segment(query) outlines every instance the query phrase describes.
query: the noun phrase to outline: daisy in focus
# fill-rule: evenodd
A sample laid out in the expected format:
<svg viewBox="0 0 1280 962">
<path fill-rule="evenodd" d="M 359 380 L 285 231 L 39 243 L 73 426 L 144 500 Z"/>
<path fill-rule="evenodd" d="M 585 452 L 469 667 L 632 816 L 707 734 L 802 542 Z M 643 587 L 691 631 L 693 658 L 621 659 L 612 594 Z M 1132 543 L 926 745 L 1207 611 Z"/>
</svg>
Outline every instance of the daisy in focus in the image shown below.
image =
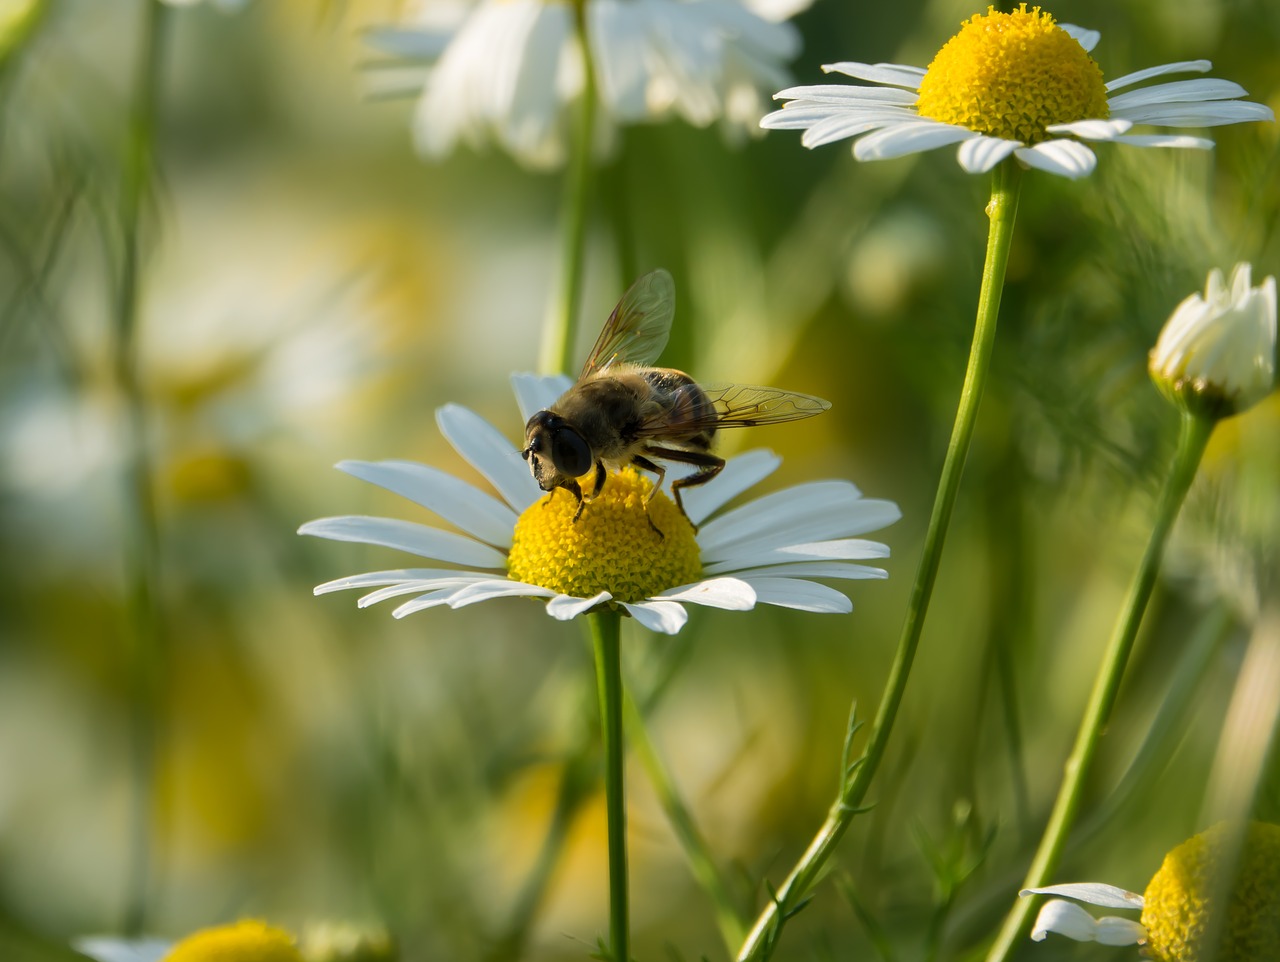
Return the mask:
<svg viewBox="0 0 1280 962">
<path fill-rule="evenodd" d="M 360 598 L 360 606 L 412 595 L 391 612 L 396 617 L 443 605 L 456 608 L 503 596 L 545 599 L 547 614 L 564 621 L 602 606 L 616 606 L 651 630 L 674 635 L 686 624 L 688 603 L 739 611 L 764 604 L 815 612 L 845 613 L 853 609 L 848 596 L 813 579 L 855 580 L 887 578 L 885 570 L 857 562 L 888 557 L 888 546 L 857 537 L 894 523 L 901 515 L 894 502 L 865 498 L 847 481 L 811 482 L 778 491 L 717 515 L 728 501 L 767 477 L 781 462 L 774 454 L 758 450 L 730 460 L 714 480 L 682 493 L 687 518 L 662 491 L 645 504 L 653 485 L 633 468 L 610 474 L 601 493 L 574 522 L 578 502 L 569 492 L 556 490 L 544 496 L 519 451 L 497 429 L 466 408 L 450 404 L 437 412 L 437 423 L 449 443 L 492 484 L 500 499 L 432 467 L 403 461 L 341 462 L 339 469 L 412 500 L 459 529 L 462 534 L 404 520 L 358 516 L 327 518 L 305 523 L 298 533 L 400 549 L 451 567 L 405 568 L 359 574 L 318 585 L 316 595 L 347 589 L 374 589 Z M 525 419 L 551 405 L 570 385 L 568 378 L 515 377 L 516 395 Z"/>
<path fill-rule="evenodd" d="M 1041 894 L 1058 895 L 1105 908 L 1141 909 L 1141 922 L 1112 916 L 1096 919 L 1074 902 L 1052 899 L 1042 907 L 1030 937 L 1041 942 L 1052 932 L 1080 941 L 1095 941 L 1108 945 L 1144 945 L 1144 955 L 1159 962 L 1251 962 L 1280 958 L 1280 826 L 1256 821 L 1245 826 L 1222 822 L 1186 841 L 1169 852 L 1142 895 L 1100 883 L 1065 884 L 1023 891 L 1022 895 Z M 1216 936 L 1217 945 L 1204 944 L 1209 936 Z"/>
<path fill-rule="evenodd" d="M 800 34 L 786 19 L 808 6 L 810 0 L 590 0 L 584 4 L 583 22 L 590 49 L 584 58 L 574 4 L 563 0 L 481 0 L 443 3 L 438 0 L 421 0 L 400 25 L 370 30 L 368 42 L 407 67 L 418 66 L 419 99 L 412 126 L 418 152 L 433 160 L 448 155 L 459 143 L 477 148 L 493 142 L 530 168 L 551 169 L 563 165 L 568 153 L 571 106 L 583 96 L 588 62 L 593 66 L 600 99 L 596 128 L 598 147 L 608 146 L 614 125 L 661 121 L 677 116 L 700 128 L 720 120 L 729 134 L 753 131 L 768 108 L 768 93 L 790 80 L 784 65 L 800 52 Z"/>
<path fill-rule="evenodd" d="M 959 143 L 958 162 L 969 173 L 986 173 L 1012 154 L 1025 166 L 1074 179 L 1089 175 L 1097 163 L 1089 143 L 1111 142 L 1143 147 L 1212 148 L 1213 140 L 1183 134 L 1129 133 L 1135 125 L 1196 128 L 1275 119 L 1265 105 L 1239 100 L 1248 93 L 1236 83 L 1212 78 L 1171 81 L 1140 87 L 1134 85 L 1169 74 L 1205 73 L 1213 66 L 1206 60 L 1178 62 L 1147 68 L 1107 82 L 1090 53 L 1101 37 L 1098 32 L 1055 23 L 1051 15 L 1022 4 L 1015 12 L 976 14 L 940 50 L 927 69 L 907 65 L 846 62 L 824 65 L 823 69 L 873 84 L 794 86 L 774 95 L 789 102 L 760 121 L 764 128 L 803 130 L 802 143 L 809 148 L 854 137 L 853 154 L 860 161 L 888 159 Z"/>
</svg>

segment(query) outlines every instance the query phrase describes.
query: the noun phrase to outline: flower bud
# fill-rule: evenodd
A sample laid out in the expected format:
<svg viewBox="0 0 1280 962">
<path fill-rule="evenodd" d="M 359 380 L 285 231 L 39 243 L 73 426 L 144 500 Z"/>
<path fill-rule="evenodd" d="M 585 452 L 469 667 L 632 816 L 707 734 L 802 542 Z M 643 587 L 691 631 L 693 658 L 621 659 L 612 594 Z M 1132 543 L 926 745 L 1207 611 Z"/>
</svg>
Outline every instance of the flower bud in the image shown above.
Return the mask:
<svg viewBox="0 0 1280 962">
<path fill-rule="evenodd" d="M 1271 392 L 1275 377 L 1277 318 L 1275 278 L 1270 276 L 1258 287 L 1251 286 L 1251 265 L 1241 262 L 1234 269 L 1228 286 L 1217 268 L 1210 272 L 1204 294 L 1192 294 L 1177 307 L 1165 325 L 1149 358 L 1149 371 L 1157 387 L 1173 402 L 1194 415 L 1218 419 L 1245 411 Z"/>
</svg>

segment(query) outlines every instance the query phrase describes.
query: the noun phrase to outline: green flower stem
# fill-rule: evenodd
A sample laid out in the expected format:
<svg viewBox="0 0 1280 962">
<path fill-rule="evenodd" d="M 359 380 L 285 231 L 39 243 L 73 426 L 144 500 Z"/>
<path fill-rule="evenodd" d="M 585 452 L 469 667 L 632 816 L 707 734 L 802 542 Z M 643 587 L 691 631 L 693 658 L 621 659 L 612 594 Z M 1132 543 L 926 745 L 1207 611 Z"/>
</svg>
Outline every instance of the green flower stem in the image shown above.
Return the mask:
<svg viewBox="0 0 1280 962">
<path fill-rule="evenodd" d="M 629 916 L 624 773 L 623 714 L 623 698 L 620 650 L 620 613 L 606 609 L 589 616 L 598 687 L 604 763 L 610 886 L 610 929 L 609 946 L 613 962 L 629 962 Z"/>
<path fill-rule="evenodd" d="M 597 95 L 594 67 L 585 18 L 585 3 L 579 2 L 574 4 L 576 28 L 583 55 L 584 83 L 578 109 L 562 210 L 563 227 L 561 269 L 557 298 L 544 330 L 538 369 L 545 375 L 568 373 L 572 370 L 580 312 L 586 231 L 592 175 L 592 156 Z"/>
<path fill-rule="evenodd" d="M 801 904 L 821 874 L 864 799 L 882 759 L 902 699 L 923 626 L 990 365 L 1000 303 L 1017 212 L 1021 172 L 1013 160 L 1003 162 L 994 174 L 992 196 L 988 205 L 989 235 L 971 350 L 959 404 L 900 640 L 864 755 L 843 777 L 841 789 L 824 823 L 771 902 L 764 908 L 738 955 L 739 962 L 768 958 L 789 915 Z"/>
<path fill-rule="evenodd" d="M 1211 419 L 1184 413 L 1177 450 L 1160 498 L 1152 532 L 1106 650 L 1071 754 L 1065 765 L 1063 781 L 1047 825 L 1022 888 L 1041 887 L 1048 884 L 1059 863 L 1081 803 L 1083 791 L 1104 730 L 1114 706 L 1123 674 L 1156 580 L 1167 539 L 1194 478 L 1215 422 Z M 1019 897 L 1010 911 L 987 957 L 987 962 L 1003 962 L 1025 937 L 1036 900 Z"/>
<path fill-rule="evenodd" d="M 126 560 L 127 608 L 132 634 L 131 666 L 133 687 L 131 731 L 134 792 L 130 828 L 130 868 L 123 928 L 128 935 L 143 930 L 151 858 L 152 800 L 156 752 L 156 718 L 163 643 L 156 593 L 159 568 L 159 541 L 149 443 L 149 418 L 138 368 L 137 333 L 140 293 L 140 226 L 142 206 L 153 173 L 161 70 L 165 45 L 168 7 L 157 0 L 147 0 L 144 11 L 120 197 L 121 262 L 115 309 L 115 370 L 126 413 L 130 447 L 126 480 L 128 511 Z"/>
<path fill-rule="evenodd" d="M 747 923 L 736 907 L 727 885 L 710 853 L 709 847 L 699 831 L 649 736 L 644 719 L 629 693 L 625 698 L 626 727 L 629 741 L 649 780 L 687 858 L 695 878 L 713 901 L 718 926 L 727 949 L 732 952 L 742 943 L 747 931 Z"/>
</svg>

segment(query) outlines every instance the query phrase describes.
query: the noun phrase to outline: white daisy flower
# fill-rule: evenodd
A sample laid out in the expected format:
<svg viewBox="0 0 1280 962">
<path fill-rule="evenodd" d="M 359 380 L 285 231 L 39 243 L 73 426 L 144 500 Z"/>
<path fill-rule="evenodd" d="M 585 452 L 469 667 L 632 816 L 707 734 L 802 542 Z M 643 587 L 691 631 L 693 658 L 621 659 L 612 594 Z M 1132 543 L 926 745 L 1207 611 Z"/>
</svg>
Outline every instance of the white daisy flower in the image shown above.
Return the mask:
<svg viewBox="0 0 1280 962">
<path fill-rule="evenodd" d="M 565 163 L 571 107 L 584 90 L 584 67 L 572 3 L 561 0 L 480 0 L 447 4 L 427 1 L 402 25 L 370 31 L 369 43 L 397 58 L 428 64 L 413 124 L 418 151 L 431 159 L 446 156 L 461 142 L 475 148 L 493 142 L 532 168 L 553 168 Z M 677 116 L 700 128 L 721 120 L 728 131 L 753 131 L 768 105 L 767 93 L 790 79 L 782 65 L 795 57 L 801 47 L 798 30 L 781 20 L 808 5 L 809 0 L 591 0 L 585 6 L 585 22 L 600 98 L 597 132 L 600 146 L 608 145 L 614 125 L 658 121 Z"/>
<path fill-rule="evenodd" d="M 400 549 L 449 566 L 375 571 L 318 585 L 316 595 L 346 589 L 375 589 L 358 600 L 361 607 L 412 594 L 392 612 L 395 617 L 442 605 L 457 608 L 498 597 L 545 598 L 547 614 L 564 621 L 603 605 L 615 605 L 652 630 L 674 635 L 687 622 L 686 604 L 747 611 L 759 603 L 807 611 L 843 613 L 853 609 L 848 596 L 812 579 L 857 580 L 887 578 L 885 570 L 855 562 L 889 557 L 887 546 L 855 537 L 896 522 L 901 513 L 894 502 L 864 498 L 849 481 L 813 482 L 778 491 L 713 517 L 728 501 L 764 478 L 781 463 L 773 453 L 757 450 L 731 460 L 713 481 L 682 492 L 688 518 L 661 492 L 645 507 L 650 481 L 631 468 L 611 475 L 600 496 L 573 522 L 576 500 L 567 492 L 543 495 L 516 447 L 477 414 L 452 404 L 437 411 L 437 423 L 448 442 L 494 486 L 501 500 L 437 469 L 405 461 L 342 461 L 339 469 L 413 500 L 461 530 L 462 534 L 404 520 L 357 516 L 320 519 L 303 524 L 298 533 Z M 526 374 L 513 379 L 524 419 L 551 404 L 571 383 L 565 378 L 538 378 Z"/>
<path fill-rule="evenodd" d="M 1215 418 L 1245 411 L 1270 393 L 1275 381 L 1277 326 L 1276 278 L 1269 276 L 1257 288 L 1251 285 L 1251 264 L 1243 262 L 1235 266 L 1229 283 L 1225 282 L 1221 271 L 1215 269 L 1209 273 L 1204 294 L 1194 293 L 1180 303 L 1166 323 L 1149 358 L 1149 371 L 1156 385 L 1172 402 Z"/>
<path fill-rule="evenodd" d="M 1130 90 L 1136 84 L 1167 74 L 1208 72 L 1212 65 L 1208 60 L 1184 61 L 1144 69 L 1104 83 L 1103 73 L 1088 54 L 1101 38 L 1098 32 L 1055 22 L 1051 16 L 1025 4 L 1009 14 L 993 10 L 972 17 L 938 53 L 927 69 L 907 65 L 846 62 L 824 65 L 823 71 L 840 73 L 875 85 L 824 85 L 791 87 L 774 95 L 789 102 L 760 121 L 764 128 L 803 129 L 802 143 L 809 148 L 852 137 L 856 160 L 888 159 L 959 143 L 958 163 L 969 173 L 985 173 L 1013 154 L 1024 166 L 1075 179 L 1093 171 L 1097 157 L 1086 143 L 1113 142 L 1145 147 L 1212 148 L 1213 140 L 1188 135 L 1128 133 L 1137 124 L 1159 127 L 1203 127 L 1275 119 L 1267 106 L 1236 99 L 1248 94 L 1239 84 L 1217 79 L 1178 80 Z"/>
<path fill-rule="evenodd" d="M 1142 895 L 1103 883 L 1070 883 L 1025 890 L 1020 895 L 1049 894 L 1074 900 L 1051 899 L 1041 908 L 1030 938 L 1042 942 L 1050 933 L 1111 946 L 1143 945 L 1145 956 L 1159 962 L 1191 962 L 1212 957 L 1222 962 L 1244 962 L 1280 958 L 1280 826 L 1256 821 L 1247 824 L 1222 822 L 1176 846 L 1167 855 Z M 1110 908 L 1141 910 L 1141 921 L 1115 916 L 1094 917 L 1075 902 Z M 1216 946 L 1204 944 L 1211 933 L 1220 940 Z"/>
</svg>

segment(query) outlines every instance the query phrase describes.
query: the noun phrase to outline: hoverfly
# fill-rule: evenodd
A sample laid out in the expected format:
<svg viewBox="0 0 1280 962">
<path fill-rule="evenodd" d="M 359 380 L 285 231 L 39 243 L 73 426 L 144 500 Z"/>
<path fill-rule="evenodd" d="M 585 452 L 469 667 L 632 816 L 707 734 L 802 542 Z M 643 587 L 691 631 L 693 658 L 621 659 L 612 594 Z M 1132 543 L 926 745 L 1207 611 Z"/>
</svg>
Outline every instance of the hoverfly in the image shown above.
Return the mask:
<svg viewBox="0 0 1280 962">
<path fill-rule="evenodd" d="M 831 407 L 824 399 L 772 388 L 740 385 L 702 386 L 679 370 L 651 366 L 666 345 L 674 315 L 674 283 L 669 272 L 659 269 L 643 276 L 632 285 L 609 316 L 575 383 L 553 405 L 534 414 L 526 424 L 526 444 L 521 453 L 543 492 L 565 487 L 578 501 L 574 522 L 602 490 L 608 472 L 630 464 L 657 475 L 649 500 L 656 494 L 666 474 L 658 460 L 695 465 L 697 472 L 672 482 L 671 490 L 682 514 L 681 490 L 708 482 L 722 470 L 726 461 L 710 452 L 716 430 L 792 421 L 816 415 Z M 594 471 L 590 494 L 585 496 L 578 480 Z"/>
</svg>

